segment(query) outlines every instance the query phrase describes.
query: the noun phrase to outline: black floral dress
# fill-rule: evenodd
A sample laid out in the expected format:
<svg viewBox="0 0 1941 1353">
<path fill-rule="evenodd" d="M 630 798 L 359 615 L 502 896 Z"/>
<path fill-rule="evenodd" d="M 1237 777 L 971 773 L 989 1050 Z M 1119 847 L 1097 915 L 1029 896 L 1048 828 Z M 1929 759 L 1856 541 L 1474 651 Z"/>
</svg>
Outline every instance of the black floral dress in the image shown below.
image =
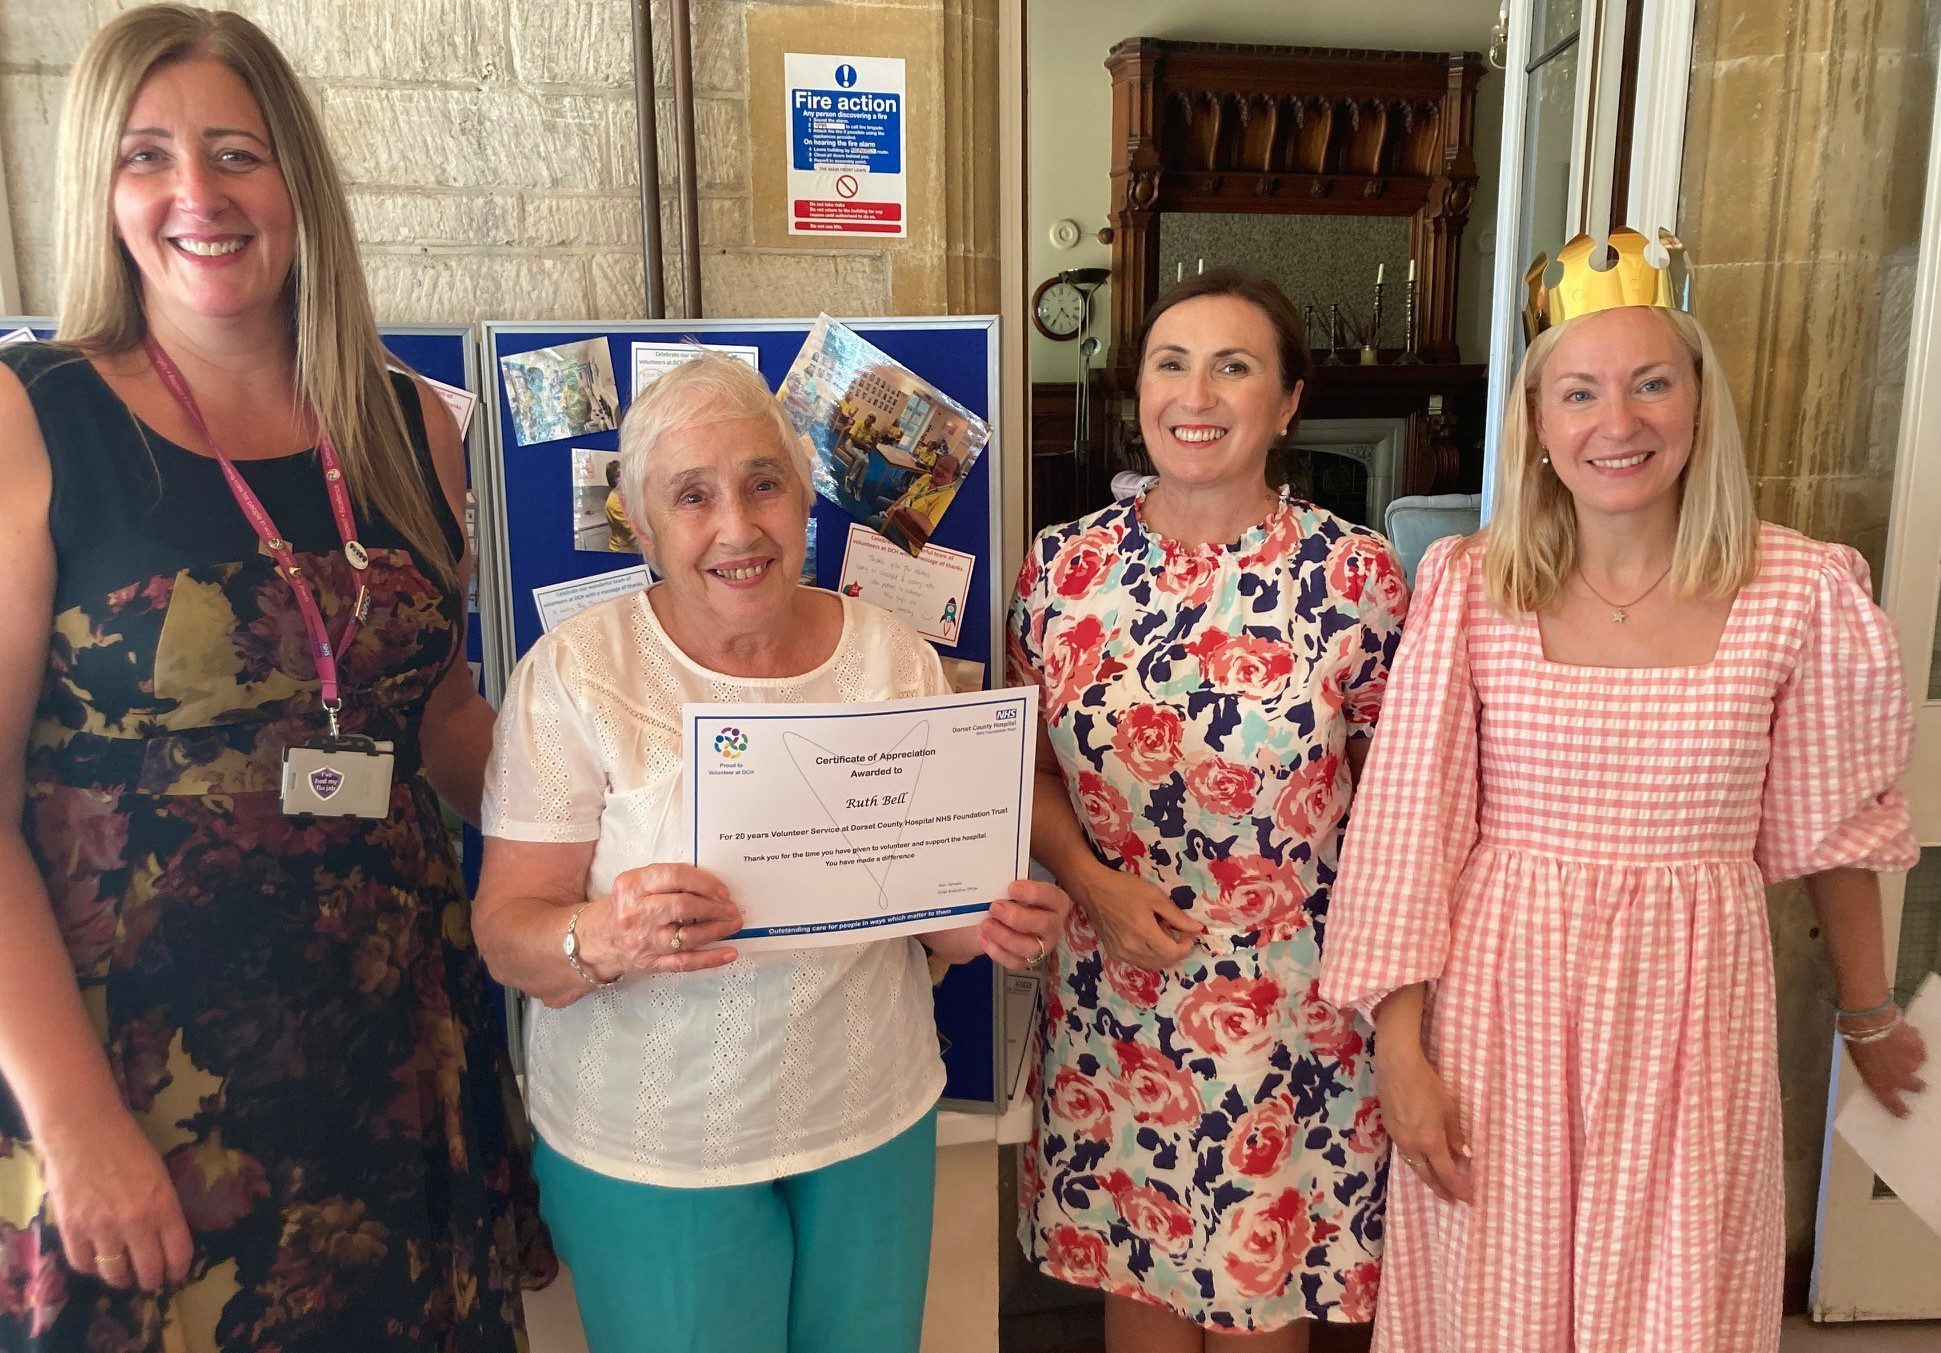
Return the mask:
<svg viewBox="0 0 1941 1353">
<path fill-rule="evenodd" d="M 12 1353 L 488 1351 L 523 1347 L 519 1286 L 546 1266 L 508 1064 L 495 1022 L 447 827 L 418 757 L 418 723 L 427 695 L 457 655 L 461 598 L 438 584 L 388 522 L 359 517 L 373 591 L 371 616 L 342 656 L 346 730 L 395 742 L 397 773 L 386 819 L 285 817 L 278 796 L 282 748 L 321 730 L 318 686 L 299 611 L 211 461 L 142 428 L 87 362 L 54 345 L 19 345 L 3 354 L 30 394 L 52 462 L 57 585 L 47 672 L 27 751 L 26 836 L 123 1095 L 168 1165 L 196 1244 L 189 1281 L 157 1299 L 117 1292 L 68 1269 L 46 1207 L 37 1155 L 13 1098 L 0 1087 L 0 1348 Z M 314 452 L 239 465 L 311 576 L 333 637 L 353 591 Z M 430 475 L 416 394 L 398 377 L 413 444 Z"/>
</svg>

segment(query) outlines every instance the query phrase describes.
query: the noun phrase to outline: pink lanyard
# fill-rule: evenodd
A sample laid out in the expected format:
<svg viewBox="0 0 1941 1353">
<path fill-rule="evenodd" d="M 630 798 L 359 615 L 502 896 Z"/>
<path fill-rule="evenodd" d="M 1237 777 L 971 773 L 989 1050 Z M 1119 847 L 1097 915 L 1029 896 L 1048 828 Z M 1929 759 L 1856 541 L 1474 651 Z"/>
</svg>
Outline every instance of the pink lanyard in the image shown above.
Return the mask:
<svg viewBox="0 0 1941 1353">
<path fill-rule="evenodd" d="M 263 545 L 276 561 L 277 571 L 290 584 L 305 624 L 320 684 L 322 700 L 333 736 L 337 735 L 341 701 L 338 683 L 337 655 L 346 650 L 359 624 L 368 614 L 369 594 L 364 574 L 369 556 L 357 538 L 351 503 L 337 454 L 327 432 L 320 432 L 318 454 L 324 468 L 327 493 L 347 560 L 356 574 L 358 586 L 354 604 L 334 648 L 316 598 L 304 580 L 289 543 L 281 537 L 265 508 L 212 436 L 180 371 L 151 335 L 144 339 L 144 348 L 157 375 L 219 465 L 233 495 Z"/>
</svg>

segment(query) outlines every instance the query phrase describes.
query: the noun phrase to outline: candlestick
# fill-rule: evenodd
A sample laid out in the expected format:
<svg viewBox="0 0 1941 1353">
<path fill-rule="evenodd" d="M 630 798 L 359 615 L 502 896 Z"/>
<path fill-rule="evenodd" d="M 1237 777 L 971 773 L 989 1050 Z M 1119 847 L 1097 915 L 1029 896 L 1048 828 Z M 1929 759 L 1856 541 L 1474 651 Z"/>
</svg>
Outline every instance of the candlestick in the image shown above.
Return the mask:
<svg viewBox="0 0 1941 1353">
<path fill-rule="evenodd" d="M 1378 264 L 1378 277 L 1374 290 L 1374 297 L 1369 330 L 1361 355 L 1362 365 L 1372 365 L 1378 363 L 1381 341 L 1383 293 L 1382 266 Z"/>
<path fill-rule="evenodd" d="M 1385 276 L 1385 264 L 1378 263 L 1376 282 L 1378 287 L 1383 283 Z"/>
<path fill-rule="evenodd" d="M 1341 360 L 1339 354 L 1341 343 L 1341 315 L 1339 302 L 1330 302 L 1330 322 L 1328 355 L 1324 361 L 1328 364 L 1338 364 Z"/>
<path fill-rule="evenodd" d="M 1419 363 L 1423 360 L 1419 351 L 1419 336 L 1417 330 L 1417 283 L 1413 275 L 1414 265 L 1411 260 L 1411 275 L 1407 282 L 1405 292 L 1405 321 L 1404 352 L 1401 360 L 1406 363 Z"/>
</svg>

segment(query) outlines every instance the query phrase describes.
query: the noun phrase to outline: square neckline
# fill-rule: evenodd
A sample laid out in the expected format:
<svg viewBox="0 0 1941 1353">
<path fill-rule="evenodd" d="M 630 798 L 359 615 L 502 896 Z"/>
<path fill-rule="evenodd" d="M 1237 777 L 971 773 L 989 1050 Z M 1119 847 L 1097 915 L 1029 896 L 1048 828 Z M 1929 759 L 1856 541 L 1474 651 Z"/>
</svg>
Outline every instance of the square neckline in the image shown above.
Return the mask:
<svg viewBox="0 0 1941 1353">
<path fill-rule="evenodd" d="M 1539 618 L 1535 612 L 1524 612 L 1522 626 L 1528 633 L 1535 648 L 1538 661 L 1545 669 L 1601 675 L 1643 674 L 1660 676 L 1707 672 L 1719 665 L 1733 639 L 1746 593 L 1757 584 L 1759 575 L 1756 569 L 1754 575 L 1737 589 L 1711 655 L 1704 662 L 1667 665 L 1623 666 L 1572 663 L 1553 659 L 1548 653 Z"/>
</svg>

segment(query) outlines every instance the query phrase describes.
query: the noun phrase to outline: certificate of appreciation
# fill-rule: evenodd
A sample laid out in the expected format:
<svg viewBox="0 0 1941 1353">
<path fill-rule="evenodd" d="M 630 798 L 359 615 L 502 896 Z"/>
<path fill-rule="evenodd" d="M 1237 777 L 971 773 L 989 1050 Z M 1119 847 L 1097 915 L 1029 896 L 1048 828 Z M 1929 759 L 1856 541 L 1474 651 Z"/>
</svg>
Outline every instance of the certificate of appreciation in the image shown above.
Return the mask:
<svg viewBox="0 0 1941 1353">
<path fill-rule="evenodd" d="M 684 706 L 684 767 L 695 864 L 723 878 L 745 921 L 730 943 L 743 950 L 849 943 L 976 924 L 1012 881 L 1027 874 L 1038 691 L 1026 688 L 867 704 L 691 704 Z"/>
</svg>

